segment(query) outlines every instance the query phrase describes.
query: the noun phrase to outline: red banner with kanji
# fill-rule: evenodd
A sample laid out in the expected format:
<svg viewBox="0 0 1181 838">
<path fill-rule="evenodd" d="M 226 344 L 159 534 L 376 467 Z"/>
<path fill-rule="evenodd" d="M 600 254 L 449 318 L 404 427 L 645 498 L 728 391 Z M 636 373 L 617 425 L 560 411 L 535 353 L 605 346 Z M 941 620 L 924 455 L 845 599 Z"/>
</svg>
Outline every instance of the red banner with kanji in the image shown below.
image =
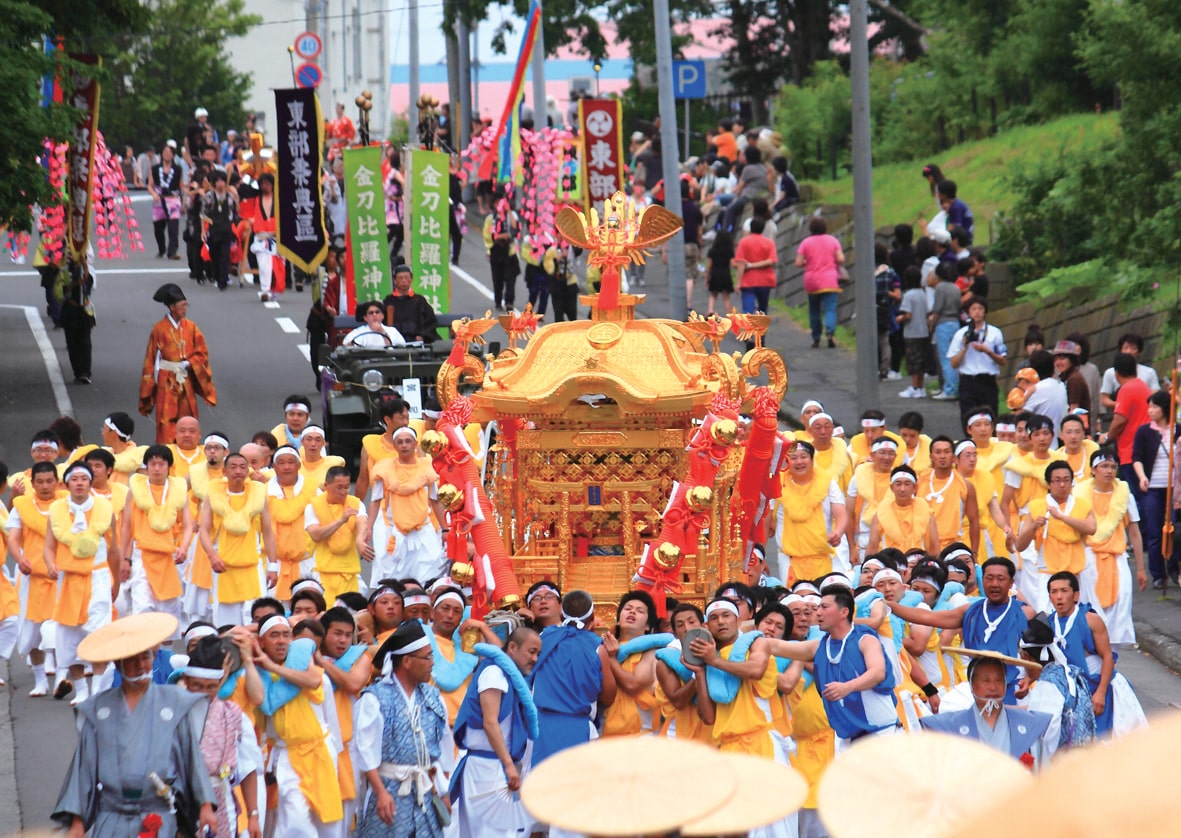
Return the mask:
<svg viewBox="0 0 1181 838">
<path fill-rule="evenodd" d="M 81 113 L 70 140 L 68 159 L 68 195 L 69 199 L 68 226 L 69 256 L 76 261 L 84 259 L 89 244 L 90 214 L 92 209 L 95 155 L 98 143 L 97 130 L 99 106 L 99 81 L 83 69 L 72 74 L 70 104 Z M 73 61 L 97 67 L 102 63 L 97 55 L 70 55 Z"/>
<path fill-rule="evenodd" d="M 603 202 L 616 192 L 624 189 L 624 165 L 621 114 L 621 103 L 617 100 L 579 99 L 579 118 L 580 134 L 583 139 L 584 188 L 583 193 L 589 204 L 601 208 Z"/>
</svg>

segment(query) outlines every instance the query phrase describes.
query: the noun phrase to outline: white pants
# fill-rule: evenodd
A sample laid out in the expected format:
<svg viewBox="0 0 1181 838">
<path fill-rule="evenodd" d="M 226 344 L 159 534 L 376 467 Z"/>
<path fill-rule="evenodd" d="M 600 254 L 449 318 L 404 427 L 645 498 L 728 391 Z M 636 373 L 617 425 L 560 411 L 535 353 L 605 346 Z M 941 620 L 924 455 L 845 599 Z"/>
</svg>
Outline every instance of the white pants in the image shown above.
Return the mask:
<svg viewBox="0 0 1181 838">
<path fill-rule="evenodd" d="M 1107 626 L 1110 643 L 1115 644 L 1133 644 L 1137 641 L 1132 620 L 1132 605 L 1133 583 L 1128 556 L 1117 556 L 1118 592 L 1116 601 L 1107 609 L 1102 608 L 1097 601 L 1089 603 L 1092 607 L 1104 620 Z"/>
<path fill-rule="evenodd" d="M 179 637 L 179 625 L 181 618 L 181 599 L 178 597 L 166 600 L 160 600 L 155 597 L 143 566 L 142 557 L 137 546 L 133 551 L 133 559 L 131 579 L 124 587 L 129 589 L 131 601 L 131 614 L 138 614 L 148 612 L 157 612 L 170 614 L 178 619 L 178 630 L 170 640 Z"/>
<path fill-rule="evenodd" d="M 0 621 L 0 659 L 10 659 L 16 647 L 20 632 L 20 622 L 19 617 L 15 615 Z"/>
<path fill-rule="evenodd" d="M 508 791 L 503 767 L 497 759 L 469 756 L 465 764 L 461 797 L 455 812 L 455 819 L 458 829 L 455 834 L 462 838 L 515 838 L 531 821 L 517 795 Z"/>
<path fill-rule="evenodd" d="M 885 736 L 891 736 L 899 734 L 902 730 L 900 726 L 891 727 L 869 734 L 865 737 L 861 737 L 857 740 L 846 739 L 837 737 L 834 744 L 834 754 L 838 755 L 854 745 L 856 741 L 870 737 Z"/>
<path fill-rule="evenodd" d="M 212 606 L 211 622 L 216 626 L 235 625 L 247 625 L 251 622 L 250 617 L 250 609 L 253 601 L 246 601 L 235 603 L 222 603 L 214 602 Z"/>
<path fill-rule="evenodd" d="M 267 834 L 280 838 L 344 838 L 347 828 L 343 820 L 325 824 L 311 811 L 307 800 L 300 788 L 300 778 L 293 768 L 284 747 L 276 747 L 273 753 L 272 760 L 278 791 L 278 805 L 273 816 L 267 818 Z"/>
<path fill-rule="evenodd" d="M 371 579 L 376 580 L 386 578 L 401 579 L 410 577 L 422 581 L 437 577 L 446 569 L 447 561 L 438 532 L 428 523 L 406 535 L 400 533 L 386 521 L 384 515 L 379 514 L 374 526 L 374 538 L 375 556 L 372 566 Z M 397 540 L 393 551 L 387 551 L 391 530 Z"/>
<path fill-rule="evenodd" d="M 91 572 L 91 592 L 86 621 L 83 625 L 75 626 L 58 625 L 56 643 L 57 660 L 60 666 L 82 665 L 84 662 L 77 657 L 78 644 L 88 635 L 111 622 L 112 609 L 111 586 L 111 576 L 108 568 L 104 567 Z"/>
<path fill-rule="evenodd" d="M 1040 573 L 1039 568 L 1041 558 L 1035 545 L 1031 543 L 1025 550 L 1020 552 L 1020 561 L 1015 582 L 1018 593 L 1023 600 L 1037 611 L 1048 613 L 1050 608 L 1046 584 L 1048 577 Z"/>
</svg>

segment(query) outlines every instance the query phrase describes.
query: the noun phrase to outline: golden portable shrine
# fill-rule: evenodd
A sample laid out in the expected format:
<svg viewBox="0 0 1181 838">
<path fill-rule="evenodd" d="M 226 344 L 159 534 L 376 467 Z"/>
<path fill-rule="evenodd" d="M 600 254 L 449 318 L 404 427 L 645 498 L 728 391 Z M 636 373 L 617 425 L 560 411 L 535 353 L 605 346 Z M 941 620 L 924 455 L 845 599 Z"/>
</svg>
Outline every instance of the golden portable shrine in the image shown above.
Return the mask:
<svg viewBox="0 0 1181 838">
<path fill-rule="evenodd" d="M 458 534 L 448 550 L 460 574 L 472 574 L 476 601 L 488 606 L 518 603 L 521 590 L 541 579 L 554 579 L 563 590 L 585 588 L 609 616 L 620 595 L 633 588 L 649 589 L 663 612 L 665 594 L 701 603 L 723 579 L 739 577 L 748 567 L 755 534 L 778 482 L 787 447 L 778 432 L 777 410 L 788 384 L 781 356 L 761 344 L 770 319 L 766 315 L 692 316 L 686 321 L 635 318 L 643 296 L 618 292 L 619 267 L 644 260 L 644 251 L 675 235 L 682 221 L 659 206 L 634 214 L 619 193 L 605 205 L 603 221 L 566 208 L 557 216 L 558 229 L 570 243 L 591 250 L 590 263 L 602 267 L 601 293 L 580 298 L 592 310 L 590 319 L 541 326 L 531 312 L 501 316 L 510 345 L 487 363 L 469 351 L 497 321 L 489 317 L 458 323 L 456 348 L 438 375 L 438 397 L 445 410 L 437 431 L 424 435 L 423 448 L 435 458 L 444 503 L 452 510 L 452 532 Z M 489 453 L 488 480 L 491 501 L 472 477 L 460 475 L 463 423 L 495 420 L 500 435 Z M 745 353 L 723 354 L 720 343 L 730 330 L 755 345 Z M 468 568 L 466 535 L 475 540 L 477 560 Z M 480 387 L 469 397 L 459 396 L 460 384 Z M 740 412 L 753 417 L 748 427 L 739 420 Z"/>
</svg>

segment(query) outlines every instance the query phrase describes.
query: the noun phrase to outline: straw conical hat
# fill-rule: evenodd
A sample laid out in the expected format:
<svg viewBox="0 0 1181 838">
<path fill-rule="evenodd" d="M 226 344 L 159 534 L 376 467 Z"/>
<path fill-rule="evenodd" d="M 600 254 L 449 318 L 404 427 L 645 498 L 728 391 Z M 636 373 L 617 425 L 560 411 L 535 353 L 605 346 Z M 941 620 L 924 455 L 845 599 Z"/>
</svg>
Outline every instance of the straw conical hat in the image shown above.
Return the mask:
<svg viewBox="0 0 1181 838">
<path fill-rule="evenodd" d="M 1039 776 L 1027 793 L 995 797 L 978 796 L 979 812 L 962 830 L 947 833 L 950 838 L 977 838 L 997 835 L 997 824 L 1020 825 L 1021 834 L 1049 838 L 1090 838 L 1094 836 L 1135 836 L 1139 838 L 1172 838 L 1179 833 L 1177 814 L 1169 803 L 1175 791 L 1177 754 L 1181 751 L 1181 712 L 1174 711 L 1154 716 L 1152 726 L 1141 728 L 1116 741 L 1097 743 L 1056 756 L 1048 769 Z"/>
<path fill-rule="evenodd" d="M 837 757 L 822 777 L 818 791 L 818 810 L 832 838 L 945 838 L 960 824 L 966 823 L 978 812 L 982 801 L 1008 796 L 1031 787 L 1034 779 L 1019 761 L 1000 751 L 968 738 L 933 732 L 865 738 Z M 970 783 L 958 782 L 970 777 Z"/>
<path fill-rule="evenodd" d="M 1043 664 L 1028 660 L 1010 656 L 991 650 L 970 649 L 952 646 L 941 646 L 941 651 L 974 658 L 995 660 L 1007 664 L 1032 670 L 1039 673 Z"/>
<path fill-rule="evenodd" d="M 80 659 L 96 663 L 122 660 L 144 652 L 165 641 L 175 633 L 178 627 L 178 621 L 174 616 L 164 613 L 150 612 L 121 618 L 93 632 L 79 643 L 77 654 Z"/>
<path fill-rule="evenodd" d="M 561 751 L 532 769 L 521 787 L 521 800 L 531 816 L 545 824 L 593 836 L 639 836 L 663 834 L 704 817 L 727 802 L 738 790 L 738 778 L 726 772 L 717 752 L 702 744 L 656 736 L 633 736 L 602 739 Z"/>
<path fill-rule="evenodd" d="M 737 779 L 737 790 L 719 808 L 699 819 L 689 822 L 680 829 L 683 836 L 712 836 L 742 834 L 778 821 L 795 812 L 806 799 L 808 791 L 807 781 L 793 768 L 759 757 L 744 754 L 719 752 L 717 756 L 722 765 L 718 770 Z"/>
</svg>

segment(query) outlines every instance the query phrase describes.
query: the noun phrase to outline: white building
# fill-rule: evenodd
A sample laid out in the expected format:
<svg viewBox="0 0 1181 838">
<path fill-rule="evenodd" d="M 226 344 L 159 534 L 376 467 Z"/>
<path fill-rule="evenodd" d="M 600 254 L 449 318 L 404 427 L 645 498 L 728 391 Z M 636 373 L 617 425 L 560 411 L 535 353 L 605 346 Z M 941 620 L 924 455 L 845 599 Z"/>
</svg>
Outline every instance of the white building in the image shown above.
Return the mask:
<svg viewBox="0 0 1181 838">
<path fill-rule="evenodd" d="M 387 0 L 245 0 L 244 12 L 262 17 L 262 22 L 244 37 L 229 39 L 227 50 L 236 68 L 251 74 L 253 83 L 245 107 L 261 115 L 259 126 L 270 140 L 274 138 L 275 118 L 274 89 L 293 88 L 293 64 L 296 69 L 307 60 L 289 51 L 302 31 L 313 31 L 321 37 L 322 51 L 315 61 L 323 75 L 318 91 L 324 118 L 333 119 L 337 100 L 345 104 L 347 115 L 356 123 L 358 118 L 354 99 L 365 89 L 372 91 L 371 132 L 375 138 L 387 136 L 389 127 L 389 53 Z"/>
</svg>

